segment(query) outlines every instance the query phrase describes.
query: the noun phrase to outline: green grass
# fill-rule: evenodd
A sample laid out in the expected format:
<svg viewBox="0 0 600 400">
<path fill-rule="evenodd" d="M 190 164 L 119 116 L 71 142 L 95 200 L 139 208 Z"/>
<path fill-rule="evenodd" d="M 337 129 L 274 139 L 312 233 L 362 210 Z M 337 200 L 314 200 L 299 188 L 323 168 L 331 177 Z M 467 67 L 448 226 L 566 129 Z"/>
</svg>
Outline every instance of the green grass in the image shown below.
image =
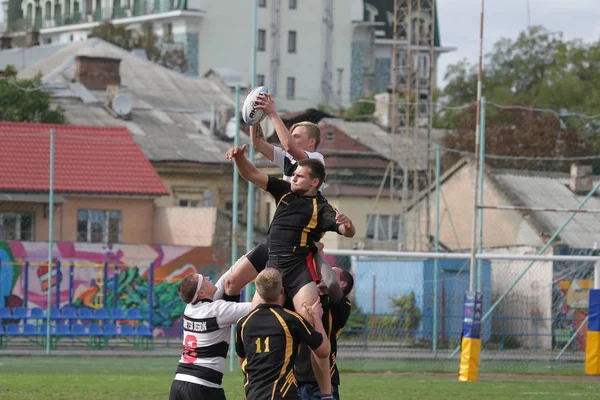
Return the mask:
<svg viewBox="0 0 600 400">
<path fill-rule="evenodd" d="M 30 399 L 93 400 L 100 399 L 163 400 L 167 398 L 177 361 L 171 358 L 152 358 L 86 357 L 0 357 L 0 399 Z M 600 381 L 569 381 L 569 377 L 558 380 L 545 376 L 527 376 L 523 379 L 509 380 L 482 377 L 477 383 L 457 383 L 456 368 L 451 375 L 426 375 L 417 372 L 413 375 L 350 373 L 342 373 L 341 397 L 345 400 L 371 399 L 375 397 L 379 400 L 414 399 L 461 399 L 465 398 L 504 399 L 526 398 L 537 399 L 552 399 L 576 396 L 588 396 L 592 393 L 600 393 Z M 243 399 L 242 377 L 240 371 L 225 374 L 224 387 L 229 400 Z"/>
</svg>

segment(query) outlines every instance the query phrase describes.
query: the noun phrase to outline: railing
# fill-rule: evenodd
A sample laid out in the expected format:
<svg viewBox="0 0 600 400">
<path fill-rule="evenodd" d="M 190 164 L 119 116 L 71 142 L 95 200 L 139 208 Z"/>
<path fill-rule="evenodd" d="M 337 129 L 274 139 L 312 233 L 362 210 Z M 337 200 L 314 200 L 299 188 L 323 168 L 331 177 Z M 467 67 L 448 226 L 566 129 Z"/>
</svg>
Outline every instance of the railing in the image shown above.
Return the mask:
<svg viewBox="0 0 600 400">
<path fill-rule="evenodd" d="M 116 7 L 106 7 L 93 9 L 89 15 L 83 15 L 78 10 L 71 15 L 67 12 L 62 12 L 48 20 L 42 20 L 42 14 L 36 15 L 35 20 L 19 19 L 6 24 L 6 28 L 8 32 L 19 32 L 25 30 L 57 27 L 90 22 L 98 22 L 106 20 L 112 20 L 167 12 L 181 9 L 178 2 L 172 2 L 168 0 L 133 0 L 129 9 L 120 5 Z"/>
</svg>

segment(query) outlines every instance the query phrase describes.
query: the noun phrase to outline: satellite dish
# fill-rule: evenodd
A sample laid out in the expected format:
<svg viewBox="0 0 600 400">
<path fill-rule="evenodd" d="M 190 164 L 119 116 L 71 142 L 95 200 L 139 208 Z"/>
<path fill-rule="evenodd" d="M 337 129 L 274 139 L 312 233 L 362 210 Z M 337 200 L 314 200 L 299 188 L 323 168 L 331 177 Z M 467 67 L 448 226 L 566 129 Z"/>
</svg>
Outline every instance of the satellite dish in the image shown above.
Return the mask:
<svg viewBox="0 0 600 400">
<path fill-rule="evenodd" d="M 236 132 L 236 124 L 235 117 L 231 117 L 233 118 L 230 118 L 226 125 L 225 133 L 227 137 L 231 139 L 235 138 Z"/>
<path fill-rule="evenodd" d="M 124 116 L 130 114 L 132 110 L 133 104 L 133 100 L 131 94 L 127 93 L 123 93 L 115 96 L 111 104 L 112 109 L 119 115 Z"/>
<path fill-rule="evenodd" d="M 273 124 L 269 118 L 265 118 L 260 124 L 265 138 L 270 138 L 274 133 L 275 135 L 275 129 Z"/>
</svg>

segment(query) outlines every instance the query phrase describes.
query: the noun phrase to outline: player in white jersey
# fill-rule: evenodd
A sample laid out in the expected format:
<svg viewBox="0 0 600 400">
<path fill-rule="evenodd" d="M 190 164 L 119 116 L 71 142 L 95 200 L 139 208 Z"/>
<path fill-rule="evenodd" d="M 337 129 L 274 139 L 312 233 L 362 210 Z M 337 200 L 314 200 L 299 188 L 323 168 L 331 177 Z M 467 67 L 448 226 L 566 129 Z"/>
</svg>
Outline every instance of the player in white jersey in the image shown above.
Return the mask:
<svg viewBox="0 0 600 400">
<path fill-rule="evenodd" d="M 216 299 L 223 294 L 222 288 L 223 276 L 216 285 L 208 278 L 198 274 L 190 274 L 183 279 L 179 286 L 179 295 L 187 305 L 184 312 L 183 331 L 183 353 L 180 359 L 170 393 L 169 400 L 222 400 L 226 398 L 222 385 L 222 378 L 225 367 L 225 360 L 228 353 L 231 327 L 237 320 L 248 313 L 252 308 L 252 303 L 237 303 Z M 236 267 L 234 265 L 224 276 L 228 275 Z"/>
<path fill-rule="evenodd" d="M 262 109 L 272 122 L 282 147 L 275 146 L 265 141 L 259 126 L 251 127 L 251 137 L 253 147 L 271 161 L 282 169 L 284 173 L 284 180 L 291 182 L 291 178 L 296 167 L 297 161 L 308 158 L 314 158 L 319 160 L 325 165 L 324 157 L 317 149 L 320 143 L 321 137 L 321 133 L 319 128 L 316 124 L 309 122 L 300 122 L 295 124 L 288 130 L 275 108 L 275 102 L 273 101 L 270 93 L 261 93 L 255 103 L 255 108 Z"/>
</svg>

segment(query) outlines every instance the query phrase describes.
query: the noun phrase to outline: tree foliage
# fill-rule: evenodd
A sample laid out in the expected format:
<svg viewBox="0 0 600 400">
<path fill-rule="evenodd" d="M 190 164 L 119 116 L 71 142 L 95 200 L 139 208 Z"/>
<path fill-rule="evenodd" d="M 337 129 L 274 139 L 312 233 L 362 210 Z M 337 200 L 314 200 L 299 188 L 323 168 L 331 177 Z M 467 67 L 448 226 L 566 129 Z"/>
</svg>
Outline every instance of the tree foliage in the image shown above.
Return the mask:
<svg viewBox="0 0 600 400">
<path fill-rule="evenodd" d="M 357 98 L 353 104 L 347 109 L 344 115 L 344 119 L 350 121 L 370 121 L 373 119 L 373 115 L 375 108 L 374 94 L 363 97 Z"/>
<path fill-rule="evenodd" d="M 41 90 L 26 90 L 38 88 L 42 85 L 40 73 L 32 79 L 16 79 L 16 69 L 12 66 L 8 66 L 3 73 L 5 79 L 0 79 L 0 121 L 23 122 L 54 123 L 62 124 L 67 122 L 64 111 L 60 106 L 54 107 L 51 104 L 51 99 L 50 94 Z"/>
<path fill-rule="evenodd" d="M 561 120 L 552 114 L 544 114 L 524 109 L 502 109 L 496 113 L 487 116 L 486 120 L 485 143 L 485 153 L 501 156 L 538 157 L 576 157 L 592 155 L 594 151 L 594 142 L 590 136 L 579 134 L 578 129 L 562 125 Z M 464 116 L 457 129 L 448 130 L 442 138 L 442 146 L 462 151 L 471 152 L 475 151 L 475 106 L 465 111 Z M 487 165 L 498 168 L 565 171 L 569 168 L 569 162 L 553 162 L 529 160 L 487 158 L 485 161 Z M 456 153 L 447 153 L 443 161 L 446 167 L 455 163 L 461 156 Z"/>
<path fill-rule="evenodd" d="M 417 305 L 415 291 L 411 291 L 410 293 L 397 298 L 390 299 L 390 307 L 394 309 L 394 315 L 400 319 L 400 326 L 403 331 L 406 331 L 405 335 L 409 337 L 414 337 L 415 331 L 418 330 L 421 320 L 421 310 Z"/>
<path fill-rule="evenodd" d="M 564 41 L 561 33 L 551 32 L 539 25 L 521 32 L 516 40 L 504 38 L 495 43 L 492 51 L 486 55 L 483 72 L 483 94 L 489 102 L 500 104 L 518 104 L 573 113 L 596 114 L 600 113 L 600 42 L 586 43 L 580 40 Z M 462 61 L 448 67 L 445 76 L 448 83 L 443 92 L 443 100 L 451 106 L 465 105 L 476 101 L 477 78 L 477 66 L 466 61 Z M 444 111 L 436 116 L 436 125 L 440 127 L 453 128 L 459 126 L 465 116 L 463 111 Z M 578 118 L 571 118 L 565 121 L 569 126 L 595 129 L 594 125 Z M 495 112 L 494 107 L 489 107 L 487 112 Z"/>
<path fill-rule="evenodd" d="M 89 36 L 90 38 L 96 37 L 111 43 L 128 51 L 135 49 L 143 49 L 149 60 L 163 66 L 183 73 L 187 71 L 187 63 L 184 50 L 179 46 L 174 43 L 173 38 L 169 36 L 165 37 L 160 40 L 153 31 L 151 25 L 143 25 L 141 33 L 135 30 L 128 29 L 124 25 L 116 26 L 108 22 L 104 22 L 93 29 Z"/>
</svg>

